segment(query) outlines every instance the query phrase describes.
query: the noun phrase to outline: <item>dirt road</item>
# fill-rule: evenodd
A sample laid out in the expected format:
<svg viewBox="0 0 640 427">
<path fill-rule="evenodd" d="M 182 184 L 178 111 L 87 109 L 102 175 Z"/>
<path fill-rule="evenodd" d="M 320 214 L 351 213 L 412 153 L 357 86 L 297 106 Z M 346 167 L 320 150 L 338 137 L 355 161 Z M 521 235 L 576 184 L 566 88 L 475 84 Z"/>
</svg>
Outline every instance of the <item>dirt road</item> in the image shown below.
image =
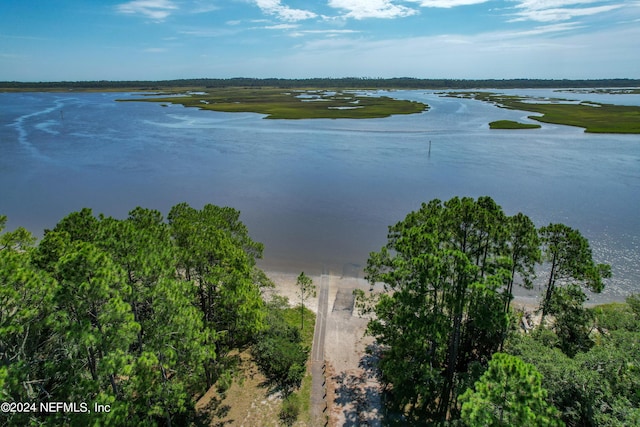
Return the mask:
<svg viewBox="0 0 640 427">
<path fill-rule="evenodd" d="M 373 343 L 372 337 L 364 337 L 367 321 L 354 313 L 353 289 L 369 290 L 369 285 L 364 279 L 326 274 L 311 277 L 317 288 L 317 298 L 311 299 L 305 304 L 317 314 L 312 353 L 312 373 L 314 380 L 312 387 L 312 414 L 315 415 L 316 425 L 324 426 L 328 417 L 328 426 L 381 426 L 380 401 L 380 389 L 373 363 L 374 357 L 366 353 L 366 348 Z M 275 292 L 289 298 L 292 303 L 296 302 L 296 275 L 292 274 L 266 272 L 276 285 Z M 323 365 L 321 361 L 325 361 L 326 371 L 322 369 Z M 326 399 L 322 397 L 326 390 Z M 322 384 L 326 378 L 326 384 Z"/>
<path fill-rule="evenodd" d="M 322 426 L 326 425 L 327 417 L 326 385 L 325 374 L 326 367 L 325 358 L 325 344 L 329 290 L 329 275 L 321 275 L 318 293 L 318 305 L 311 356 L 312 389 L 311 390 L 311 415 L 315 426 Z"/>
</svg>

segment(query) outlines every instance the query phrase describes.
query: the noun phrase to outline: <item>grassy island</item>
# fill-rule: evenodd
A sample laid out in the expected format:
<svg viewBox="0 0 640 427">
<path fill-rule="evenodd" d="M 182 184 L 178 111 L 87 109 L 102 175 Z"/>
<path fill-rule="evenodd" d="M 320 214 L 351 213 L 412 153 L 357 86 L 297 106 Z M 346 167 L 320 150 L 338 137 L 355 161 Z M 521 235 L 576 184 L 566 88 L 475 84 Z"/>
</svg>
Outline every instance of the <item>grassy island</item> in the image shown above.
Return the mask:
<svg viewBox="0 0 640 427">
<path fill-rule="evenodd" d="M 542 116 L 528 116 L 530 118 L 541 122 L 581 127 L 585 128 L 585 132 L 594 133 L 617 133 L 636 134 L 640 133 L 640 106 L 624 106 L 591 102 L 582 102 L 563 99 L 545 99 L 530 98 L 485 92 L 454 92 L 446 96 L 474 99 L 492 103 L 503 108 L 533 112 L 542 114 Z"/>
<path fill-rule="evenodd" d="M 537 124 L 527 124 L 513 121 L 509 120 L 500 120 L 489 123 L 490 129 L 507 129 L 511 130 L 518 129 L 534 129 L 541 128 L 541 125 Z"/>
<path fill-rule="evenodd" d="M 381 118 L 399 114 L 411 114 L 423 112 L 429 108 L 426 104 L 413 101 L 394 99 L 390 97 L 362 93 L 353 91 L 308 89 L 293 90 L 277 88 L 220 88 L 178 93 L 169 92 L 127 101 L 139 101 L 180 104 L 186 107 L 194 107 L 202 109 L 226 112 L 253 112 L 267 115 L 267 119 L 299 119 L 328 118 L 332 119 L 345 118 L 359 119 L 368 118 Z"/>
</svg>

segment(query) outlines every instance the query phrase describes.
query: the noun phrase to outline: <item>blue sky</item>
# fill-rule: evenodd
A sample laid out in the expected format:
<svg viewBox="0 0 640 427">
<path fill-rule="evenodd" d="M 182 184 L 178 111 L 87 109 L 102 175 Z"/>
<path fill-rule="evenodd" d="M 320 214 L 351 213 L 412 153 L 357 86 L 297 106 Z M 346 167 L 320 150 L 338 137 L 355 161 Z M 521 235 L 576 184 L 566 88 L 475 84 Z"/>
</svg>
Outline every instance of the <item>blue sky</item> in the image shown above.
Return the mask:
<svg viewBox="0 0 640 427">
<path fill-rule="evenodd" d="M 0 80 L 36 81 L 83 80 L 148 80 L 189 78 L 270 77 L 293 78 L 318 77 L 399 77 L 471 79 L 476 78 L 640 78 L 640 0 L 317 0 L 1 0 L 0 5 Z"/>
</svg>

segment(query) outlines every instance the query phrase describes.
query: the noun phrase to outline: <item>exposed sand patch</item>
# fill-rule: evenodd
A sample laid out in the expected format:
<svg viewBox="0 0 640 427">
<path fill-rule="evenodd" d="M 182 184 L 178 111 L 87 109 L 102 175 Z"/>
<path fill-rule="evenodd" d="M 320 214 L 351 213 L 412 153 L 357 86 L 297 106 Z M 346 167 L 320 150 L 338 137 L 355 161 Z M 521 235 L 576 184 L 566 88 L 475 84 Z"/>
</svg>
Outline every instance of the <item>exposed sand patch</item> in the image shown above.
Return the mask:
<svg viewBox="0 0 640 427">
<path fill-rule="evenodd" d="M 299 292 L 299 288 L 296 284 L 298 275 L 296 274 L 265 271 L 266 275 L 274 282 L 276 288 L 270 289 L 266 289 L 262 292 L 267 301 L 273 294 L 288 297 L 290 306 L 298 306 L 301 302 Z M 318 306 L 318 300 L 317 296 L 305 299 L 304 303 L 305 307 L 317 314 Z M 312 280 L 314 284 L 317 288 L 321 280 L 320 276 L 314 275 L 308 275 Z"/>
</svg>

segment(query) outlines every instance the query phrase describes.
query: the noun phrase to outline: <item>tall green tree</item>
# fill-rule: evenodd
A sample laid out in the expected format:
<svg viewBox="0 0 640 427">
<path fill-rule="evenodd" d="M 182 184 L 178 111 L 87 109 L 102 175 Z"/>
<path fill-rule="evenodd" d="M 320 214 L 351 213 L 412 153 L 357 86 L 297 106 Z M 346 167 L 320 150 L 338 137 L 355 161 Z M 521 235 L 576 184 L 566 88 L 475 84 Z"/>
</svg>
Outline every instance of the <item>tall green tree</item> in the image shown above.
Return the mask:
<svg viewBox="0 0 640 427">
<path fill-rule="evenodd" d="M 508 229 L 509 235 L 507 243 L 509 247 L 508 254 L 511 265 L 511 272 L 508 284 L 506 288 L 506 293 L 505 312 L 509 311 L 510 304 L 513 291 L 513 287 L 517 277 L 521 279 L 523 288 L 531 289 L 533 286 L 533 281 L 536 276 L 535 271 L 535 267 L 541 260 L 540 241 L 536 227 L 529 217 L 521 213 L 508 218 Z"/>
<path fill-rule="evenodd" d="M 416 420 L 440 420 L 457 415 L 457 396 L 467 388 L 468 368 L 472 363 L 485 361 L 498 349 L 508 319 L 503 310 L 504 298 L 498 290 L 507 285 L 511 275 L 509 255 L 507 219 L 499 206 L 489 197 L 481 197 L 477 201 L 470 198 L 454 198 L 444 203 L 434 199 L 389 229 L 388 242 L 378 253 L 371 253 L 366 270 L 370 283 L 382 282 L 387 292 L 382 294 L 373 309 L 376 317 L 368 324 L 368 331 L 383 346 L 385 355 L 380 363 L 384 381 L 391 385 L 394 401 L 402 408 L 409 408 L 409 415 Z"/>
<path fill-rule="evenodd" d="M 204 327 L 199 309 L 193 304 L 195 300 L 195 289 L 191 283 L 162 277 L 155 285 L 148 295 L 147 319 L 143 320 L 145 331 L 142 351 L 136 350 L 129 380 L 126 384 L 126 390 L 139 424 L 147 422 L 152 425 L 160 423 L 170 426 L 184 424 L 193 413 L 195 404 L 193 397 L 206 391 L 202 381 L 206 364 L 212 360 L 216 360 L 215 347 L 215 332 Z"/>
<path fill-rule="evenodd" d="M 192 282 L 178 280 L 175 268 L 175 250 L 168 226 L 159 212 L 138 207 L 130 212 L 126 220 L 100 217 L 96 243 L 109 253 L 125 272 L 127 285 L 132 289 L 126 301 L 131 305 L 135 320 L 140 326 L 135 343 L 129 348 L 133 358 L 132 372 L 126 385 L 127 398 L 130 403 L 139 423 L 149 422 L 153 424 L 161 420 L 168 425 L 185 422 L 185 417 L 193 412 L 194 402 L 192 396 L 202 392 L 201 378 L 206 360 L 216 360 L 215 347 L 215 330 L 205 327 L 196 305 L 196 289 Z"/>
<path fill-rule="evenodd" d="M 112 404 L 112 411 L 106 416 L 111 419 L 122 417 L 128 412 L 129 402 L 123 391 L 122 379 L 130 373 L 131 358 L 129 348 L 135 340 L 139 327 L 126 300 L 131 290 L 126 283 L 124 273 L 105 252 L 88 242 L 74 241 L 66 245 L 64 252 L 55 264 L 54 276 L 59 284 L 54 300 L 57 310 L 52 317 L 52 341 L 49 350 L 50 362 L 47 367 L 48 390 L 57 400 L 107 402 Z M 59 422 L 65 422 L 71 416 L 74 424 L 94 422 L 88 414 L 60 414 Z"/>
<path fill-rule="evenodd" d="M 256 266 L 256 259 L 261 255 L 262 245 L 252 241 L 236 210 L 208 205 L 199 211 L 183 204 L 173 208 L 167 224 L 158 211 L 136 208 L 123 220 L 93 214 L 89 208 L 67 215 L 33 248 L 34 238 L 23 228 L 0 236 L 0 397 L 18 401 L 52 400 L 70 402 L 96 402 L 112 406 L 109 414 L 59 413 L 44 417 L 37 414 L 12 414 L 8 425 L 185 425 L 193 420 L 196 396 L 202 395 L 219 375 L 218 354 L 246 341 L 264 328 L 265 311 L 259 287 L 269 285 L 269 280 Z M 0 233 L 6 223 L 6 217 L 0 216 Z"/>
<path fill-rule="evenodd" d="M 304 328 L 304 314 L 305 306 L 304 304 L 306 299 L 316 296 L 316 288 L 313 281 L 310 277 L 306 276 L 304 272 L 301 272 L 297 278 L 296 285 L 298 289 L 298 294 L 301 300 L 301 330 L 305 329 Z"/>
<path fill-rule="evenodd" d="M 147 334 L 147 325 L 156 321 L 152 308 L 153 300 L 153 293 L 160 280 L 175 278 L 175 252 L 168 226 L 163 220 L 162 215 L 157 211 L 145 209 L 138 207 L 129 213 L 129 217 L 124 220 L 119 220 L 109 217 L 100 219 L 96 234 L 96 244 L 109 254 L 115 263 L 119 265 L 125 273 L 127 285 L 132 289 L 126 301 L 131 305 L 136 322 L 141 325 L 134 350 L 139 353 L 143 351 L 144 347 L 143 337 Z"/>
<path fill-rule="evenodd" d="M 254 282 L 256 267 L 256 259 L 260 257 L 262 252 L 262 245 L 252 241 L 245 226 L 239 219 L 239 212 L 230 208 L 223 208 L 212 205 L 205 205 L 202 210 L 194 209 L 185 203 L 174 206 L 169 212 L 168 219 L 171 233 L 177 252 L 177 271 L 184 279 L 193 283 L 197 290 L 197 300 L 205 327 L 217 331 L 216 354 L 222 353 L 232 346 L 244 342 L 265 327 L 264 321 L 266 313 L 258 284 Z M 212 358 L 205 368 L 205 376 L 209 387 L 213 384 L 216 366 Z"/>
<path fill-rule="evenodd" d="M 32 248 L 37 239 L 27 230 L 22 227 L 19 227 L 12 232 L 3 232 L 6 226 L 7 216 L 3 215 L 0 215 L 0 240 L 0 250 L 4 250 L 11 249 L 21 251 L 25 251 Z"/>
<path fill-rule="evenodd" d="M 587 239 L 583 237 L 581 233 L 563 224 L 550 224 L 541 228 L 539 232 L 543 248 L 543 259 L 549 264 L 549 277 L 547 281 L 546 288 L 542 303 L 542 313 L 543 319 L 548 314 L 552 314 L 552 299 L 557 286 L 562 283 L 574 283 L 599 294 L 605 288 L 602 279 L 612 276 L 610 266 L 606 264 L 596 264 L 593 259 L 592 252 Z"/>
<path fill-rule="evenodd" d="M 31 263 L 33 236 L 24 229 L 18 229 L 13 232 L 0 234 L 0 399 L 4 402 L 38 402 L 47 397 L 47 386 L 44 368 L 49 359 L 48 348 L 45 344 L 50 337 L 50 316 L 56 311 L 53 302 L 58 283 L 48 274 Z M 10 425 L 27 425 L 35 423 L 33 414 L 20 413 L 8 414 L 0 414 L 1 421 Z M 0 215 L 0 233 L 4 230 L 6 217 Z"/>
<path fill-rule="evenodd" d="M 65 232 L 69 234 L 71 241 L 77 241 L 92 242 L 96 239 L 99 222 L 90 208 L 84 208 L 79 211 L 73 212 L 69 214 L 57 223 L 53 230 L 55 232 Z M 45 229 L 45 233 L 49 231 Z"/>
</svg>

